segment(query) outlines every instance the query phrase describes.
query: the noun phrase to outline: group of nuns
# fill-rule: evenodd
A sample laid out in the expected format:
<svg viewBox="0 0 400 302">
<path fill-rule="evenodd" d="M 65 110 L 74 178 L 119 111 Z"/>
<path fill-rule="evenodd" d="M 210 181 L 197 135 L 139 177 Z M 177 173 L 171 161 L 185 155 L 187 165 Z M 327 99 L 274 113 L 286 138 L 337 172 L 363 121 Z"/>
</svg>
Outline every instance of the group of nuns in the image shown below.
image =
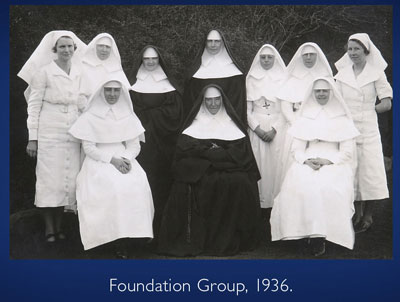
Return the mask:
<svg viewBox="0 0 400 302">
<path fill-rule="evenodd" d="M 266 44 L 259 49 L 247 74 L 239 67 L 222 33 L 212 29 L 204 39 L 199 52 L 188 71 L 182 91 L 171 76 L 159 49 L 151 45 L 146 46 L 132 65 L 127 77 L 122 68 L 120 55 L 114 38 L 106 33 L 98 34 L 87 46 L 71 31 L 52 31 L 45 36 L 17 75 L 29 85 L 24 94 L 27 101 L 29 139 L 26 150 L 29 156 L 37 158 L 35 205 L 42 209 L 45 225 L 45 240 L 50 245 L 66 239 L 62 223 L 63 212 L 68 209 L 77 212 L 82 243 L 85 251 L 108 243 L 114 246 L 117 258 L 129 258 L 129 238 L 144 238 L 157 253 L 174 256 L 228 256 L 258 248 L 265 240 L 265 234 L 270 228 L 272 240 L 300 240 L 302 247 L 316 257 L 325 253 L 325 240 L 353 250 L 356 232 L 364 232 L 372 226 L 373 201 L 389 198 L 377 114 L 391 109 L 392 89 L 385 76 L 386 62 L 367 34 L 360 33 L 349 36 L 344 56 L 335 64 L 339 72 L 334 77 L 327 59 L 318 45 L 311 42 L 300 45 L 287 67 L 274 45 Z M 268 224 L 261 210 L 272 208 Z"/>
</svg>

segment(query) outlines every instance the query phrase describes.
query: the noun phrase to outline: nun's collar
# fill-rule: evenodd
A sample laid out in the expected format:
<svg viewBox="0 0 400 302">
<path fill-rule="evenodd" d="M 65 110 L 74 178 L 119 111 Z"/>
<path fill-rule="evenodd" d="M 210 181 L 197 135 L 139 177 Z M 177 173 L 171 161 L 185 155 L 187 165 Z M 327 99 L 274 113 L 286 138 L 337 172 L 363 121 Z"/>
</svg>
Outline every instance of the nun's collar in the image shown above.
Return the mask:
<svg viewBox="0 0 400 302">
<path fill-rule="evenodd" d="M 160 65 L 158 65 L 156 69 L 152 71 L 149 71 L 144 68 L 143 64 L 142 64 L 139 69 L 136 77 L 141 80 L 144 81 L 150 76 L 157 82 L 161 81 L 162 80 L 167 79 L 167 76 Z"/>
</svg>

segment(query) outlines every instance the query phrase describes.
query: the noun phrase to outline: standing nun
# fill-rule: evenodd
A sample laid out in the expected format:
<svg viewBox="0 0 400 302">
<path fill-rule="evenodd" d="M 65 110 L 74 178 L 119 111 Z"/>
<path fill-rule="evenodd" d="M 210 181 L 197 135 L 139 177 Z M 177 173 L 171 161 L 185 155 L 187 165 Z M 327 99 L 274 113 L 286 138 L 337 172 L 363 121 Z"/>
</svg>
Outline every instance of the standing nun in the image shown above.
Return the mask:
<svg viewBox="0 0 400 302">
<path fill-rule="evenodd" d="M 352 120 L 350 112 L 331 78 L 319 78 L 311 83 L 297 118 L 289 130 L 293 138 L 292 153 L 294 160 L 286 175 L 280 192 L 275 200 L 271 215 L 271 226 L 272 240 L 294 240 L 304 238 L 311 238 L 312 254 L 316 256 L 322 255 L 325 251 L 325 240 L 341 245 L 352 250 L 354 243 L 354 233 L 352 223 L 352 217 L 354 212 L 353 197 L 353 166 L 354 140 L 359 134 Z"/>
<path fill-rule="evenodd" d="M 145 141 L 142 145 L 141 151 L 137 159 L 147 174 L 152 190 L 155 209 L 154 226 L 155 238 L 157 238 L 162 212 L 167 199 L 172 184 L 171 165 L 177 139 L 179 132 L 183 112 L 181 96 L 181 92 L 175 82 L 170 76 L 164 60 L 159 51 L 156 47 L 149 45 L 142 50 L 138 62 L 131 73 L 133 76 L 131 80 L 134 84 L 131 88 L 130 93 L 134 110 L 140 119 L 145 130 Z"/>
<path fill-rule="evenodd" d="M 209 255 L 232 255 L 255 247 L 258 242 L 261 233 L 259 197 L 257 183 L 260 177 L 247 134 L 246 128 L 239 119 L 221 88 L 215 85 L 208 85 L 200 92 L 194 107 L 184 124 L 183 131 L 179 137 L 173 163 L 174 181 L 169 198 L 164 210 L 159 239 L 159 248 L 161 252 L 179 256 L 204 254 Z"/>
<path fill-rule="evenodd" d="M 274 195 L 274 182 L 276 170 L 276 165 L 280 151 L 281 146 L 280 141 L 284 124 L 280 111 L 280 101 L 276 99 L 276 94 L 285 77 L 285 73 L 286 67 L 278 51 L 271 44 L 265 44 L 260 48 L 255 57 L 246 78 L 247 98 L 247 116 L 249 128 L 249 135 L 252 147 L 261 175 L 261 179 L 258 183 L 261 203 L 261 208 L 271 208 L 273 203 Z"/>
<path fill-rule="evenodd" d="M 308 42 L 300 46 L 291 60 L 287 67 L 287 76 L 276 97 L 281 100 L 281 108 L 282 114 L 286 123 L 286 129 L 292 126 L 298 114 L 298 111 L 305 96 L 306 91 L 309 86 L 316 77 L 332 77 L 333 75 L 329 63 L 321 49 L 316 43 Z M 287 130 L 285 130 L 281 151 L 280 158 L 278 162 L 276 178 L 275 195 L 278 194 L 287 170 L 291 164 L 290 152 L 292 141 L 291 135 L 286 133 Z"/>
<path fill-rule="evenodd" d="M 28 115 L 27 124 L 29 135 L 29 139 L 26 150 L 29 156 L 37 157 L 36 170 L 36 183 L 35 206 L 42 208 L 45 222 L 45 233 L 46 241 L 50 243 L 66 237 L 61 228 L 63 211 L 64 207 L 74 208 L 76 203 L 75 192 L 76 177 L 79 170 L 80 142 L 69 135 L 67 131 L 72 124 L 77 118 L 80 111 L 86 106 L 87 96 L 82 89 L 82 73 L 80 65 L 81 53 L 85 50 L 86 46 L 73 32 L 60 30 L 48 32 L 17 75 L 27 82 L 29 86 L 25 93 Z"/>
<path fill-rule="evenodd" d="M 101 33 L 96 36 L 88 45 L 87 49 L 82 59 L 84 70 L 86 74 L 88 89 L 91 94 L 97 88 L 100 83 L 110 76 L 115 76 L 121 79 L 124 85 L 128 87 L 130 86 L 129 82 L 122 68 L 120 55 L 114 38 L 109 33 Z"/>
<path fill-rule="evenodd" d="M 373 222 L 372 218 L 374 201 L 389 198 L 381 139 L 379 130 L 377 114 L 385 112 L 391 109 L 391 100 L 393 96 L 393 92 L 384 71 L 388 65 L 377 48 L 366 33 L 358 33 L 350 36 L 347 45 L 347 52 L 335 65 L 339 71 L 335 77 L 340 91 L 350 109 L 356 126 L 362 134 L 357 140 L 357 166 L 355 186 L 356 214 L 354 220 L 356 232 L 363 232 L 369 229 Z M 361 202 L 365 202 L 364 214 L 361 210 Z M 381 102 L 376 104 L 377 97 Z"/>
<path fill-rule="evenodd" d="M 246 92 L 245 77 L 242 70 L 234 58 L 225 38 L 219 30 L 211 30 L 202 42 L 200 50 L 194 61 L 194 63 L 190 68 L 185 82 L 183 103 L 185 115 L 189 113 L 193 106 L 197 97 L 203 88 L 209 84 L 216 84 L 220 86 L 229 98 L 236 113 L 244 124 L 247 124 L 246 101 Z"/>
<path fill-rule="evenodd" d="M 77 178 L 77 197 L 78 211 L 81 239 L 85 250 L 123 238 L 153 238 L 152 221 L 154 212 L 151 191 L 145 172 L 136 160 L 136 156 L 140 153 L 140 145 L 139 141 L 145 130 L 133 110 L 128 90 L 121 79 L 110 78 L 98 87 L 92 97 L 88 108 L 70 129 L 70 133 L 76 138 L 82 140 L 82 145 L 86 155 L 82 168 Z M 122 241 L 121 245 L 116 246 L 117 257 L 128 258 L 126 242 Z"/>
</svg>

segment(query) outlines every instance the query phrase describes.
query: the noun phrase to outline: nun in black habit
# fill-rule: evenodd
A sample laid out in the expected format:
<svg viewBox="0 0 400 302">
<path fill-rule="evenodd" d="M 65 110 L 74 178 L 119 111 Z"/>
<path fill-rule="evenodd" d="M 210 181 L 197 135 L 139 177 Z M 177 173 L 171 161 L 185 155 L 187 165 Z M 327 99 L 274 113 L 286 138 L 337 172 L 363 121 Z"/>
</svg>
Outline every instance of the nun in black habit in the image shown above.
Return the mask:
<svg viewBox="0 0 400 302">
<path fill-rule="evenodd" d="M 145 143 L 142 143 L 141 151 L 137 159 L 140 164 L 146 172 L 152 191 L 155 209 L 155 214 L 153 225 L 156 240 L 164 204 L 166 203 L 172 183 L 172 176 L 170 170 L 176 143 L 182 120 L 182 115 L 183 111 L 182 106 L 181 93 L 179 88 L 169 74 L 167 68 L 159 50 L 154 46 L 148 45 L 141 51 L 139 59 L 131 73 L 130 80 L 133 84 L 130 90 L 130 94 L 134 109 L 142 124 L 145 129 Z"/>
<path fill-rule="evenodd" d="M 237 114 L 243 123 L 247 126 L 246 101 L 246 93 L 245 76 L 243 71 L 236 61 L 222 33 L 217 30 L 211 30 L 204 39 L 201 44 L 201 48 L 188 72 L 185 79 L 184 96 L 184 107 L 185 117 L 189 113 L 193 106 L 197 97 L 203 88 L 209 84 L 216 84 L 221 87 L 228 97 Z"/>
<path fill-rule="evenodd" d="M 238 117 L 223 90 L 218 85 L 207 85 L 200 93 L 192 110 L 184 123 L 182 134 L 179 136 L 173 164 L 174 181 L 168 201 L 164 209 L 159 236 L 159 249 L 161 253 L 178 256 L 202 255 L 215 255 L 220 256 L 236 254 L 256 247 L 261 236 L 262 228 L 260 217 L 260 204 L 257 183 L 260 176 L 247 133 L 246 128 Z"/>
</svg>

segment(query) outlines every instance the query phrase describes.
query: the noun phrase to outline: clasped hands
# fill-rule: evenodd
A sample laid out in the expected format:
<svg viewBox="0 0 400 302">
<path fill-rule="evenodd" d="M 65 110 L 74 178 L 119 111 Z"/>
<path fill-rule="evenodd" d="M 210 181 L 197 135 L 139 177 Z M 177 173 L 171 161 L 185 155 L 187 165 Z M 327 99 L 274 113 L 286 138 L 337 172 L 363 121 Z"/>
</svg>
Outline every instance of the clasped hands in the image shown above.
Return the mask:
<svg viewBox="0 0 400 302">
<path fill-rule="evenodd" d="M 327 165 L 333 164 L 330 160 L 322 158 L 312 158 L 305 160 L 304 163 L 305 164 L 312 168 L 314 170 L 319 170 L 322 166 Z"/>
<path fill-rule="evenodd" d="M 131 169 L 132 168 L 130 160 L 126 158 L 122 157 L 119 158 L 113 157 L 110 163 L 119 171 L 123 174 L 124 174 L 128 173 Z"/>
<path fill-rule="evenodd" d="M 260 138 L 261 139 L 266 142 L 271 142 L 274 138 L 277 132 L 273 127 L 270 131 L 265 131 L 260 128 L 260 126 L 257 126 L 257 127 L 254 131 Z"/>
</svg>

